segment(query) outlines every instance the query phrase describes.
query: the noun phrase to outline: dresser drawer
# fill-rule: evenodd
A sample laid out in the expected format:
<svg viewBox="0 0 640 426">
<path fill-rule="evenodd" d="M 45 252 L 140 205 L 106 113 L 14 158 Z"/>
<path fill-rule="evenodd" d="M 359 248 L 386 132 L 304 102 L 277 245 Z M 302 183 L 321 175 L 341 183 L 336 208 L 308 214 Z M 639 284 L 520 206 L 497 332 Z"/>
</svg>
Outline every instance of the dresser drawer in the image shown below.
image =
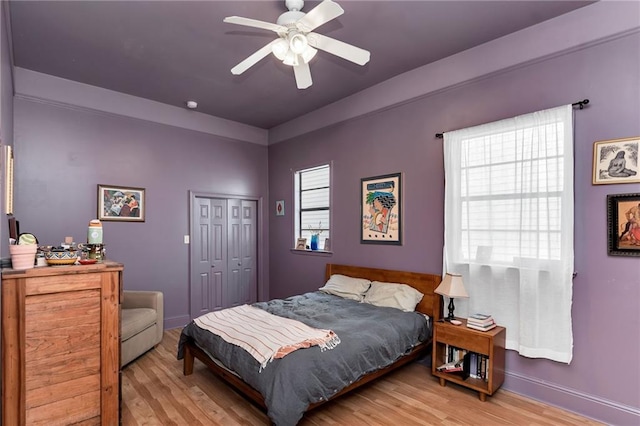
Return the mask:
<svg viewBox="0 0 640 426">
<path fill-rule="evenodd" d="M 436 326 L 436 338 L 438 342 L 447 344 L 485 355 L 489 355 L 490 347 L 491 343 L 489 338 L 480 333 L 466 328 L 462 329 L 462 328 L 451 329 L 451 327 L 441 326 Z"/>
</svg>

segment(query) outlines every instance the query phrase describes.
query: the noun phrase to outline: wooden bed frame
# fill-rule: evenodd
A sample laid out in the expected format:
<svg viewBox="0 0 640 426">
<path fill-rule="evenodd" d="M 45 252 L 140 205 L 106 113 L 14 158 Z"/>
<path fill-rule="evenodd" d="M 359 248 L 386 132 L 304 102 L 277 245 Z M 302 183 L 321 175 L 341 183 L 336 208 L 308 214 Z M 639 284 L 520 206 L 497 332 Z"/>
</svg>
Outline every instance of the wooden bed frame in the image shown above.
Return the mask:
<svg viewBox="0 0 640 426">
<path fill-rule="evenodd" d="M 439 275 L 400 271 L 334 264 L 326 264 L 325 283 L 333 273 L 376 281 L 407 284 L 424 294 L 423 298 L 415 310 L 430 316 L 432 322 L 440 318 L 442 310 L 442 297 L 433 292 L 442 280 Z M 261 394 L 237 376 L 219 365 L 213 360 L 199 347 L 194 342 L 190 341 L 184 345 L 184 354 L 183 375 L 189 375 L 193 373 L 194 359 L 198 359 L 202 362 L 214 373 L 233 387 L 250 400 L 266 410 L 266 405 Z M 365 375 L 327 400 L 309 405 L 307 412 L 335 398 L 353 390 L 385 374 L 414 360 L 431 349 L 431 339 L 417 346 L 408 354 L 386 368 Z"/>
</svg>

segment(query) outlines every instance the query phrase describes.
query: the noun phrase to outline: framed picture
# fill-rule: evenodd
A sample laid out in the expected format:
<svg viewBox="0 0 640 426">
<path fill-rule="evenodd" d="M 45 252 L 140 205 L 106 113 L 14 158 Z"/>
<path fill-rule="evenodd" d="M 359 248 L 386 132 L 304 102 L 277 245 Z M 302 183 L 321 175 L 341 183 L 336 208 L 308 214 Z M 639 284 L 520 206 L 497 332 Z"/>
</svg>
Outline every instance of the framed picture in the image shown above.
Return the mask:
<svg viewBox="0 0 640 426">
<path fill-rule="evenodd" d="M 19 233 L 18 226 L 18 221 L 12 215 L 8 218 L 9 238 L 15 240 L 13 241 L 17 241 Z"/>
<path fill-rule="evenodd" d="M 6 144 L 4 147 L 5 176 L 4 188 L 5 194 L 5 213 L 8 215 L 14 214 L 14 158 L 12 146 Z"/>
<path fill-rule="evenodd" d="M 296 246 L 296 250 L 306 250 L 306 243 L 307 239 L 305 238 L 298 238 L 297 241 Z"/>
<path fill-rule="evenodd" d="M 600 141 L 594 143 L 593 166 L 593 184 L 640 183 L 640 168 L 638 156 L 640 141 L 640 137 Z"/>
<path fill-rule="evenodd" d="M 628 194 L 607 195 L 608 237 L 608 255 L 631 256 L 640 256 L 640 193 Z"/>
<path fill-rule="evenodd" d="M 140 188 L 102 185 L 98 185 L 98 219 L 102 221 L 127 221 L 144 222 L 146 206 L 145 199 L 145 188 Z"/>
<path fill-rule="evenodd" d="M 401 173 L 370 177 L 361 179 L 361 243 L 368 244 L 385 244 L 402 245 L 402 206 Z"/>
</svg>

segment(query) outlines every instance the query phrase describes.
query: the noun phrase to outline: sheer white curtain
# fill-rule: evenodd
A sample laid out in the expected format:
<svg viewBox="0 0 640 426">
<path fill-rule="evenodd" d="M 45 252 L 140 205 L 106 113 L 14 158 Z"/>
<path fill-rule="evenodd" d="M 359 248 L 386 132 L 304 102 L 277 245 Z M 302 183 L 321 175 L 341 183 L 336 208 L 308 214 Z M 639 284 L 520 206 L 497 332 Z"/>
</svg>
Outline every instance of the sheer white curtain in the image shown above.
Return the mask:
<svg viewBox="0 0 640 426">
<path fill-rule="evenodd" d="M 571 311 L 574 256 L 573 243 L 573 142 L 572 105 L 550 109 L 444 134 L 445 188 L 445 219 L 444 272 L 461 273 L 470 298 L 456 300 L 456 313 L 462 317 L 474 312 L 491 313 L 497 322 L 507 328 L 506 346 L 527 357 L 544 358 L 567 363 L 571 362 L 573 345 Z"/>
</svg>

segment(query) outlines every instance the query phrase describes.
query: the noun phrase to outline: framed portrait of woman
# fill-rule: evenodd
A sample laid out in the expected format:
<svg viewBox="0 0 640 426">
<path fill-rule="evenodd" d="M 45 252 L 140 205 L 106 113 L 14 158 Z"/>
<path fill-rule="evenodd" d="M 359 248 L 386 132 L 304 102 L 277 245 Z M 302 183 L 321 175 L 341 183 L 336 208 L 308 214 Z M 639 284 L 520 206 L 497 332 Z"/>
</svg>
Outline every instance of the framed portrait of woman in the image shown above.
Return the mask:
<svg viewBox="0 0 640 426">
<path fill-rule="evenodd" d="M 640 193 L 635 193 L 631 194 L 611 194 L 607 196 L 608 239 L 608 254 L 620 256 L 640 256 Z"/>
<path fill-rule="evenodd" d="M 593 166 L 593 184 L 640 183 L 640 168 L 638 155 L 640 142 L 640 137 L 629 138 L 599 141 L 594 143 Z"/>
<path fill-rule="evenodd" d="M 368 244 L 385 244 L 402 245 L 402 182 L 400 173 L 370 177 L 361 179 L 361 243 Z"/>
</svg>

